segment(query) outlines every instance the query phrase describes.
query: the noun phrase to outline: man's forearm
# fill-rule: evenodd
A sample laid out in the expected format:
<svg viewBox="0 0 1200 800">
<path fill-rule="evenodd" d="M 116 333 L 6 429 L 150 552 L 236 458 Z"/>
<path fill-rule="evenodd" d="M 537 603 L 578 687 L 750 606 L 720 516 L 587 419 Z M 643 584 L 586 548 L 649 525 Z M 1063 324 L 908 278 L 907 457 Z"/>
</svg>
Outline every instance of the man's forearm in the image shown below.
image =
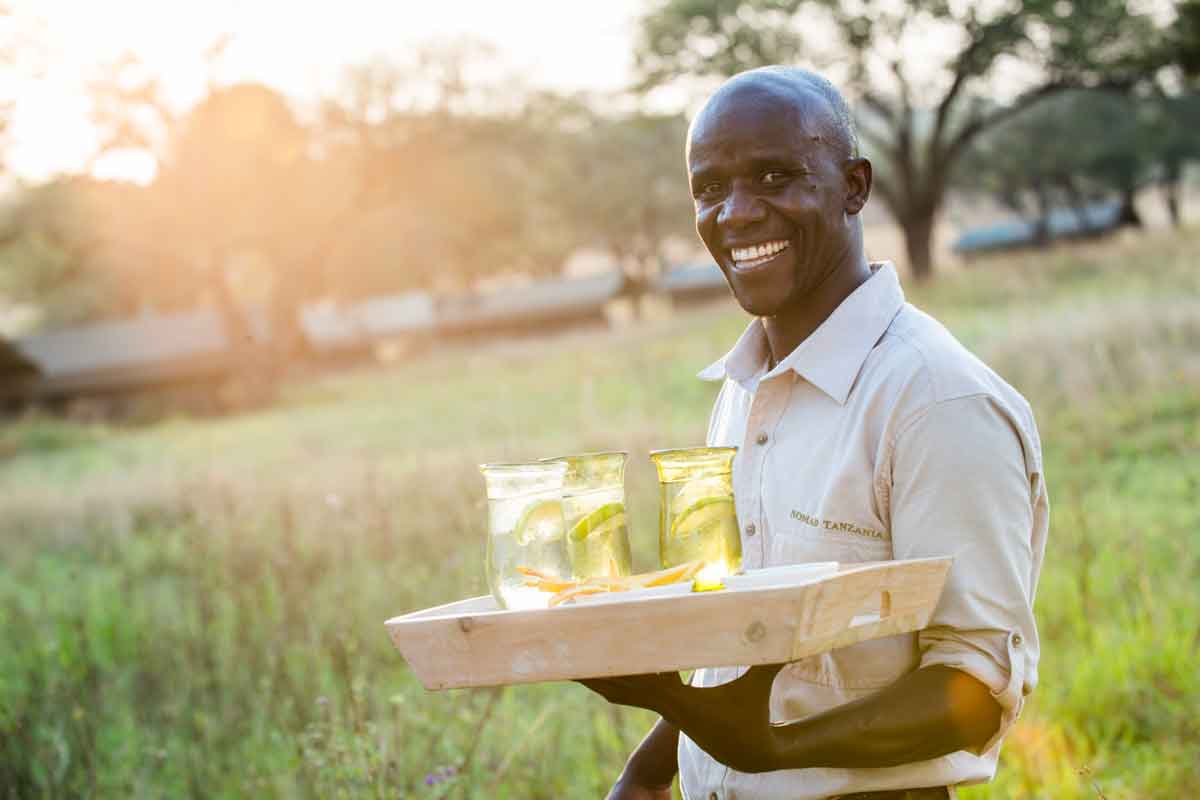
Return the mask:
<svg viewBox="0 0 1200 800">
<path fill-rule="evenodd" d="M 650 787 L 669 786 L 678 770 L 677 750 L 679 730 L 666 721 L 660 718 L 629 758 L 624 773 L 641 785 Z"/>
<path fill-rule="evenodd" d="M 1000 708 L 985 685 L 967 674 L 949 667 L 933 666 L 913 672 L 875 694 L 786 725 L 766 726 L 765 709 L 752 702 L 738 682 L 705 689 L 680 687 L 663 710 L 664 716 L 716 759 L 740 771 L 753 772 L 812 767 L 863 768 L 895 766 L 936 757 L 962 749 L 982 747 L 999 726 Z"/>
<path fill-rule="evenodd" d="M 982 747 L 999 726 L 1000 709 L 986 687 L 967 674 L 949 667 L 935 666 L 913 672 L 878 693 L 773 730 L 775 757 L 781 768 L 797 766 L 819 766 L 857 768 L 894 766 L 933 758 L 964 749 Z"/>
</svg>

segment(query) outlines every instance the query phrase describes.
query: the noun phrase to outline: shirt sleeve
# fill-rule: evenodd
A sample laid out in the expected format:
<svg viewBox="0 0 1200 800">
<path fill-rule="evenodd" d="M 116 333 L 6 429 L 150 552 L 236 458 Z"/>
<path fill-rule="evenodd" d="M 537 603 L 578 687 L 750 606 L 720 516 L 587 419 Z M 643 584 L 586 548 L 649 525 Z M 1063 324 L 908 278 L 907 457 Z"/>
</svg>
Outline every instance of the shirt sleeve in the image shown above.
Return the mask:
<svg viewBox="0 0 1200 800">
<path fill-rule="evenodd" d="M 895 559 L 948 556 L 954 559 L 943 594 L 927 628 L 918 635 L 922 667 L 941 664 L 964 671 L 988 686 L 1002 710 L 1001 726 L 982 751 L 994 749 L 1019 715 L 1025 697 L 1037 682 L 1038 640 L 1032 607 L 1043 542 L 1034 528 L 1046 506 L 1040 473 L 1040 446 L 993 398 L 980 395 L 939 402 L 925 409 L 897 435 L 892 456 L 891 517 Z"/>
</svg>

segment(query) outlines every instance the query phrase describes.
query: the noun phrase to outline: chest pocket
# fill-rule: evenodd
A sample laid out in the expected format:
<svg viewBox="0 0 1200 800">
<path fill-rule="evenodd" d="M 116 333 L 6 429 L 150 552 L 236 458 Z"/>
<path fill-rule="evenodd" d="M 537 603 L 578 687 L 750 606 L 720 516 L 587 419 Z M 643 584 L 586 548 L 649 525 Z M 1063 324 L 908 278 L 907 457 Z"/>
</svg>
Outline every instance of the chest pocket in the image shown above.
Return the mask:
<svg viewBox="0 0 1200 800">
<path fill-rule="evenodd" d="M 786 516 L 772 522 L 772 534 L 767 555 L 768 566 L 817 561 L 835 561 L 845 564 L 891 560 L 893 555 L 890 533 L 883 522 L 871 512 L 869 502 L 833 503 L 823 499 L 812 501 L 808 511 L 802 498 L 776 505 L 786 509 Z M 824 689 L 838 693 L 837 703 L 848 701 L 862 692 L 874 691 L 887 685 L 914 668 L 918 661 L 915 635 L 907 634 L 866 642 L 802 660 L 788 666 L 780 675 L 781 691 L 775 713 L 783 719 L 798 718 L 818 710 L 809 706 L 814 689 L 819 695 Z"/>
<path fill-rule="evenodd" d="M 796 507 L 788 507 L 780 510 L 778 519 L 771 519 L 772 536 L 767 555 L 768 566 L 817 561 L 837 561 L 841 563 L 855 563 L 892 559 L 891 539 L 883 524 L 868 513 L 828 511 L 821 505 L 815 503 L 816 511 L 806 511 L 799 502 Z"/>
<path fill-rule="evenodd" d="M 834 561 L 849 563 L 890 559 L 892 555 L 890 529 L 879 509 L 874 485 L 872 465 L 853 444 L 832 430 L 823 438 L 813 437 L 809 446 L 801 451 L 810 457 L 795 458 L 797 444 L 792 443 L 789 453 L 771 453 L 770 479 L 763 482 L 763 505 L 769 516 L 772 540 L 764 556 L 771 565 L 815 561 Z M 816 454 L 828 454 L 821 459 Z"/>
</svg>

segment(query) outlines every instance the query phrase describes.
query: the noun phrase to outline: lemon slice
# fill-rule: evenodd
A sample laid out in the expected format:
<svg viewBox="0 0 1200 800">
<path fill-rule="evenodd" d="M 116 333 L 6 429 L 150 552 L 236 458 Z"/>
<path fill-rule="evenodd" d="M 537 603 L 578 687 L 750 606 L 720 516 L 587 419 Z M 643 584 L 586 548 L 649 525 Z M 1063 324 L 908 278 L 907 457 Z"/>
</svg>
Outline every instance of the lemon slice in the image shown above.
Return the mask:
<svg viewBox="0 0 1200 800">
<path fill-rule="evenodd" d="M 561 535 L 562 525 L 562 513 L 561 500 L 545 500 L 532 505 L 525 510 L 514 529 L 514 537 L 519 545 L 524 546 L 529 544 L 536 540 L 552 540 Z"/>
<path fill-rule="evenodd" d="M 696 501 L 675 518 L 671 527 L 671 535 L 675 537 L 689 536 L 705 530 L 716 524 L 721 524 L 735 515 L 733 500 L 730 496 L 709 496 Z"/>
<path fill-rule="evenodd" d="M 623 503 L 607 503 L 593 510 L 577 522 L 571 529 L 569 533 L 570 538 L 575 541 L 582 541 L 590 536 L 601 536 L 625 524 L 625 508 Z"/>
</svg>

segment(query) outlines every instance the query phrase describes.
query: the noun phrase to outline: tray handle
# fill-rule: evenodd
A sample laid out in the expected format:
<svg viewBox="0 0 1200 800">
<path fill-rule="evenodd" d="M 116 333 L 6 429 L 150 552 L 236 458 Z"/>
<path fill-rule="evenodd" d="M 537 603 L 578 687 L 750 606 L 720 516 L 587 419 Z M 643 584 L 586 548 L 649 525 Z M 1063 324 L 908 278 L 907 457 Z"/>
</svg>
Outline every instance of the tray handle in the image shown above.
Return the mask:
<svg viewBox="0 0 1200 800">
<path fill-rule="evenodd" d="M 904 621 L 905 617 L 916 614 L 919 628 L 926 623 L 940 591 L 948 563 L 932 561 L 921 565 L 896 563 L 859 571 L 852 571 L 820 586 L 818 598 L 797 628 L 792 650 L 794 658 L 801 658 L 813 652 L 814 643 L 839 638 L 854 628 Z"/>
</svg>

